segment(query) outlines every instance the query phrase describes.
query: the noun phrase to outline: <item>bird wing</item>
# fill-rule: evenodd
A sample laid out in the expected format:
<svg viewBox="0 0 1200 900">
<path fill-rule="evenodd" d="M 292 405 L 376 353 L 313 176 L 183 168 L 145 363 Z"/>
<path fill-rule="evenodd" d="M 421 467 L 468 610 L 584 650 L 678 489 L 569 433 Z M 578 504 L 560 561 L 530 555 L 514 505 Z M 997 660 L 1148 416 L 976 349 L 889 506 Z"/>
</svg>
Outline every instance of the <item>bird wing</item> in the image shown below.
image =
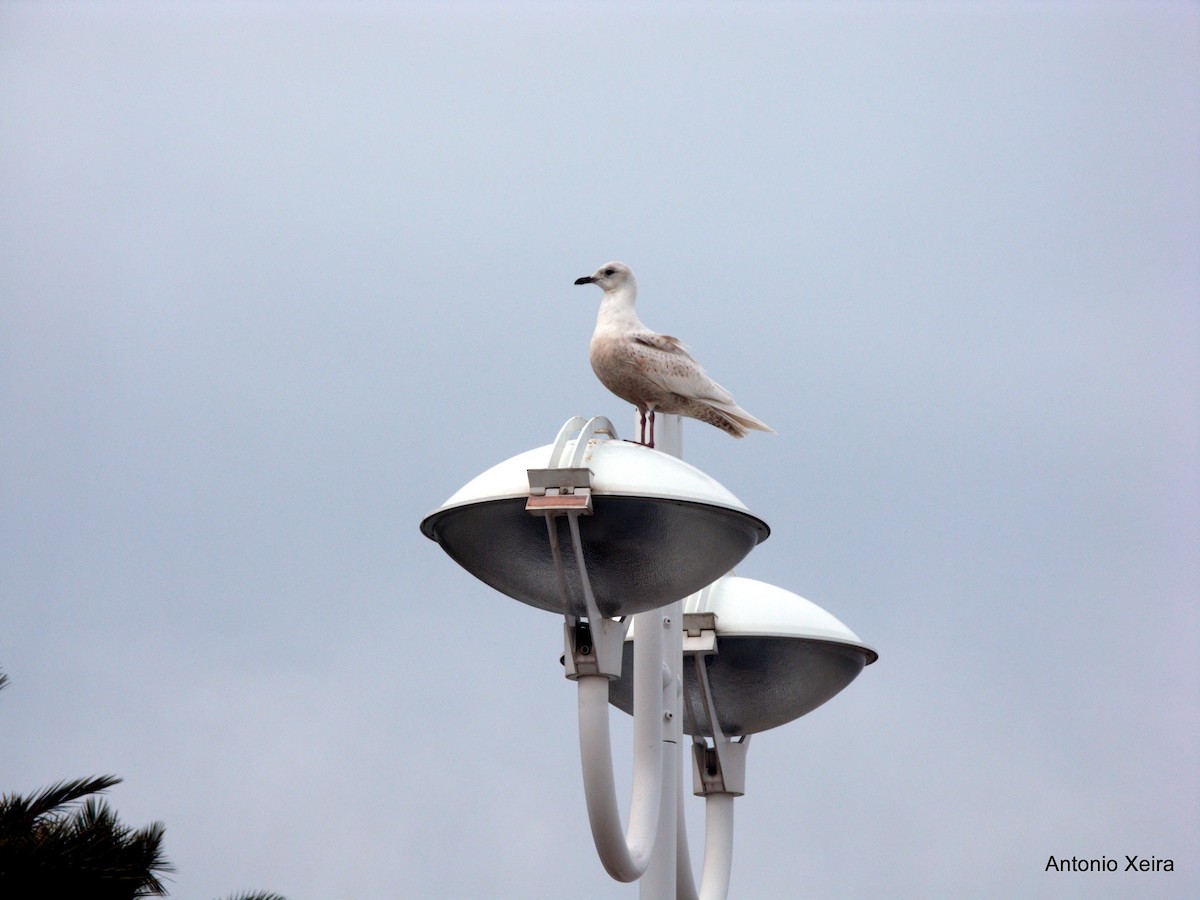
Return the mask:
<svg viewBox="0 0 1200 900">
<path fill-rule="evenodd" d="M 691 358 L 687 351 L 686 346 L 678 339 L 672 336 L 660 334 L 648 331 L 634 333 L 632 338 L 636 343 L 671 354 L 679 354 Z"/>
<path fill-rule="evenodd" d="M 681 396 L 736 406 L 731 394 L 709 377 L 677 338 L 648 331 L 641 331 L 630 335 L 637 355 L 640 370 L 645 377 L 663 389 Z"/>
</svg>

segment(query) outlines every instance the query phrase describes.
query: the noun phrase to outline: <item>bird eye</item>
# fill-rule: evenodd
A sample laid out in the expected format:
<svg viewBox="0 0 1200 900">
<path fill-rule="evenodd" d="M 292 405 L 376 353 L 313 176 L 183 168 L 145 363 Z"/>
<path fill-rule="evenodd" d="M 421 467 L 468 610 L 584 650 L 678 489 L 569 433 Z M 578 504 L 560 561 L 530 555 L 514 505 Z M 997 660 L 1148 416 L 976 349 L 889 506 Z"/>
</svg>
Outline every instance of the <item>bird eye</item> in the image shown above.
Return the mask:
<svg viewBox="0 0 1200 900">
<path fill-rule="evenodd" d="M 603 274 L 606 276 L 612 276 L 615 272 L 615 270 L 611 268 L 605 269 Z"/>
</svg>

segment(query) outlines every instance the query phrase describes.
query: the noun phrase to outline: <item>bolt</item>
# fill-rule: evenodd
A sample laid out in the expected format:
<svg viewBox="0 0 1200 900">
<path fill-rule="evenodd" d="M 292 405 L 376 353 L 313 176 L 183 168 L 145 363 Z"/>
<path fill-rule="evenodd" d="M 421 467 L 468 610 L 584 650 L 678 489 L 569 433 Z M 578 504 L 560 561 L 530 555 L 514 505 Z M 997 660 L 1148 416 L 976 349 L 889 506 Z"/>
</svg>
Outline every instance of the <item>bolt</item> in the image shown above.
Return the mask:
<svg viewBox="0 0 1200 900">
<path fill-rule="evenodd" d="M 663 627 L 668 629 L 671 627 L 672 621 L 669 616 L 663 616 Z"/>
<path fill-rule="evenodd" d="M 673 718 L 673 712 L 669 710 L 666 710 L 663 715 L 665 721 L 671 721 Z"/>
</svg>

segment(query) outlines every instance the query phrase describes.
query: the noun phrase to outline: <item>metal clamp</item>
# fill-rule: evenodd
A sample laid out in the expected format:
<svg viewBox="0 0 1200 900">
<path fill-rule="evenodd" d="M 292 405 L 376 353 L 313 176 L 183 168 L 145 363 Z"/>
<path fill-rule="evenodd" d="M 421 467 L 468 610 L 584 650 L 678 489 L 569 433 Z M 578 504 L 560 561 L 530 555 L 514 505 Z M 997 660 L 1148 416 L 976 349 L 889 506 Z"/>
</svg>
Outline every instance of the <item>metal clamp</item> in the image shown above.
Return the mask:
<svg viewBox="0 0 1200 900">
<path fill-rule="evenodd" d="M 581 514 L 592 514 L 591 471 L 587 467 L 571 468 L 527 469 L 530 491 L 525 510 L 533 514 L 548 515 L 553 513 L 577 511 Z"/>
</svg>

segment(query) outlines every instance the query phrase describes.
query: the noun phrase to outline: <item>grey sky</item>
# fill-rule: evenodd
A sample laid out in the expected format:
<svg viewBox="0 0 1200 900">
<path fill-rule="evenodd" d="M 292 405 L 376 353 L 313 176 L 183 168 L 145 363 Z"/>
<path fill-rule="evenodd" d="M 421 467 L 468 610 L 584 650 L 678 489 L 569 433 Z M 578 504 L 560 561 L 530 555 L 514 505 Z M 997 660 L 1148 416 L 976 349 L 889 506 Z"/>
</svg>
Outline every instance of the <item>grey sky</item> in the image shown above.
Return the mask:
<svg viewBox="0 0 1200 900">
<path fill-rule="evenodd" d="M 571 281 L 616 257 L 637 271 L 645 323 L 682 339 L 745 407 L 780 431 L 737 442 L 697 422 L 685 425 L 685 457 L 724 483 L 774 530 L 738 571 L 819 602 L 880 651 L 882 660 L 812 716 L 755 739 L 737 825 L 732 897 L 1182 897 L 1200 894 L 1200 13 L 1192 3 L 762 4 L 4 4 L 0 5 L 0 610 L 0 792 L 108 771 L 127 779 L 110 796 L 126 822 L 165 821 L 177 898 L 213 898 L 251 887 L 316 898 L 637 896 L 606 877 L 591 848 L 579 779 L 572 685 L 560 675 L 560 622 L 476 583 L 416 530 L 419 519 L 488 465 L 549 441 L 569 416 L 603 414 L 628 430 L 633 413 L 596 383 L 585 357 L 599 293 Z M 1044 873 L 1048 855 L 1173 857 L 1172 875 Z M 700 800 L 691 800 L 693 855 L 700 855 Z"/>
</svg>

